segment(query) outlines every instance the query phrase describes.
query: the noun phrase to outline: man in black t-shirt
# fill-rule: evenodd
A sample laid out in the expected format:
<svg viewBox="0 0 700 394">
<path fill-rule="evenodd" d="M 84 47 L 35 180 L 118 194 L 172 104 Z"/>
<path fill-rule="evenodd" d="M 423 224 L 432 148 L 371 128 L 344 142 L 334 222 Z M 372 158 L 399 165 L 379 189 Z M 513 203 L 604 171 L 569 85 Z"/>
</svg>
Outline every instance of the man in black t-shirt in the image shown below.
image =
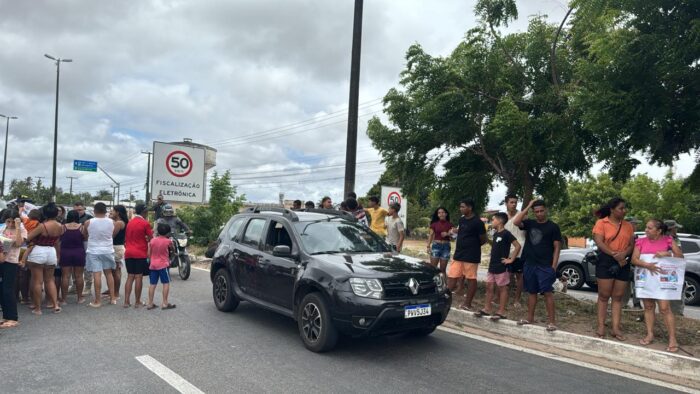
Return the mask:
<svg viewBox="0 0 700 394">
<path fill-rule="evenodd" d="M 557 328 L 555 324 L 555 310 L 553 294 L 553 285 L 556 279 L 556 269 L 561 248 L 561 233 L 558 225 L 548 220 L 546 206 L 543 200 L 532 200 L 524 210 L 517 214 L 513 220 L 515 225 L 526 231 L 526 239 L 523 254 L 525 261 L 523 275 L 524 290 L 529 293 L 528 300 L 528 319 L 519 320 L 518 325 L 532 324 L 534 320 L 535 309 L 538 294 L 544 294 L 548 318 L 547 331 L 555 331 Z M 532 207 L 536 220 L 525 219 Z"/>
<path fill-rule="evenodd" d="M 457 239 L 455 251 L 452 261 L 448 270 L 448 286 L 453 292 L 456 288 L 458 293 L 462 293 L 464 288 L 464 279 L 467 279 L 467 293 L 464 301 L 460 306 L 461 309 L 472 311 L 472 301 L 476 293 L 477 287 L 477 275 L 478 265 L 481 260 L 481 246 L 487 242 L 485 228 L 484 224 L 478 216 L 474 214 L 474 201 L 467 199 L 460 202 L 460 211 L 463 215 L 459 220 L 458 228 L 451 230 L 451 233 L 457 235 Z"/>
</svg>

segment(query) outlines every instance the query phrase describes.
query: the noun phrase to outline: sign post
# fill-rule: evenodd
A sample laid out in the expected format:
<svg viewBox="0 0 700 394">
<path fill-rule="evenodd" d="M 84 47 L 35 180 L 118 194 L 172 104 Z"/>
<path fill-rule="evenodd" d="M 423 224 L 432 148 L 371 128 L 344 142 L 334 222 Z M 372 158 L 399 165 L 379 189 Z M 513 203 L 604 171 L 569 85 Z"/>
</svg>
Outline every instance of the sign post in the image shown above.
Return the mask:
<svg viewBox="0 0 700 394">
<path fill-rule="evenodd" d="M 201 148 L 158 142 L 154 142 L 153 149 L 153 165 L 151 183 L 151 190 L 153 195 L 162 195 L 166 201 L 172 201 L 192 203 L 206 203 L 206 183 L 205 150 Z"/>
<path fill-rule="evenodd" d="M 94 161 L 74 160 L 73 167 L 73 171 L 97 172 L 98 164 L 98 163 Z"/>
<path fill-rule="evenodd" d="M 386 209 L 388 209 L 390 204 L 394 203 L 398 203 L 402 206 L 398 214 L 402 221 L 405 227 L 407 224 L 407 215 L 408 201 L 404 197 L 402 193 L 400 188 L 383 186 L 381 188 L 381 206 Z"/>
</svg>

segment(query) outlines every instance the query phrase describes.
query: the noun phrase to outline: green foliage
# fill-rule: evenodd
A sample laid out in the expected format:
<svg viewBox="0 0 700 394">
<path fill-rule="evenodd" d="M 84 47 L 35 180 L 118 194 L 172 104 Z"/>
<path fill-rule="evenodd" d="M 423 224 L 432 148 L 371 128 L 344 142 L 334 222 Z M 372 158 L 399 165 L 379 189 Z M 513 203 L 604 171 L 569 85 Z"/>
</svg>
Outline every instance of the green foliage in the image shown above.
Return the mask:
<svg viewBox="0 0 700 394">
<path fill-rule="evenodd" d="M 455 201 L 467 196 L 474 198 L 479 208 L 484 208 L 494 181 L 503 181 L 509 190 L 530 199 L 535 192 L 552 201 L 560 201 L 565 189 L 565 176 L 569 174 L 584 174 L 591 166 L 594 140 L 577 120 L 579 116 L 578 110 L 570 107 L 566 92 L 573 88 L 573 63 L 568 48 L 562 45 L 557 52 L 556 61 L 560 80 L 559 89 L 553 86 L 550 70 L 552 41 L 556 28 L 546 23 L 542 17 L 531 18 L 527 32 L 500 37 L 494 30 L 483 27 L 472 29 L 448 58 L 432 57 L 416 44 L 409 48 L 406 55 L 407 65 L 401 76 L 401 89 L 391 88 L 384 98 L 385 110 L 392 125 L 384 125 L 377 117 L 369 121 L 368 134 L 392 174 L 396 176 L 406 194 L 418 196 L 432 190 L 438 190 L 437 201 Z M 512 1 L 480 1 L 477 10 L 485 22 L 494 25 L 505 24 L 517 15 Z M 439 175 L 434 170 L 439 164 L 444 166 L 445 172 Z"/>
<path fill-rule="evenodd" d="M 236 189 L 231 183 L 230 172 L 226 171 L 222 176 L 214 172 L 210 181 L 210 191 L 209 204 L 206 206 L 186 206 L 178 210 L 178 216 L 190 226 L 193 232 L 192 241 L 197 244 L 206 245 L 217 238 L 223 225 L 236 213 L 240 210 L 245 200 L 245 196 L 236 194 Z"/>
<path fill-rule="evenodd" d="M 601 140 L 598 158 L 607 163 L 614 179 L 627 179 L 632 169 L 640 163 L 629 155 L 639 151 L 646 152 L 652 163 L 670 165 L 682 153 L 689 152 L 700 147 L 700 68 L 698 57 L 700 50 L 700 7 L 697 0 L 576 0 L 571 3 L 576 9 L 571 29 L 571 46 L 577 58 L 576 71 L 579 86 L 572 98 L 574 106 L 581 110 L 583 124 Z"/>
<path fill-rule="evenodd" d="M 591 231 L 596 220 L 594 213 L 600 206 L 604 204 L 612 198 L 620 194 L 620 185 L 613 182 L 610 176 L 606 174 L 602 174 L 596 177 L 589 175 L 581 180 L 572 180 L 567 183 L 567 193 L 569 203 L 565 206 L 556 207 L 551 210 L 554 222 L 558 223 L 563 233 L 571 237 L 591 237 Z"/>
<path fill-rule="evenodd" d="M 34 181 L 33 177 L 28 177 L 24 179 L 14 179 L 10 182 L 9 191 L 6 195 L 6 198 L 11 199 L 17 198 L 23 196 L 30 199 L 40 206 L 51 201 L 51 188 L 46 186 L 41 180 Z M 57 188 L 56 203 L 63 205 L 70 205 L 76 201 L 82 201 L 87 204 L 92 203 L 93 197 L 87 192 L 71 195 L 65 192 L 61 188 Z"/>
</svg>

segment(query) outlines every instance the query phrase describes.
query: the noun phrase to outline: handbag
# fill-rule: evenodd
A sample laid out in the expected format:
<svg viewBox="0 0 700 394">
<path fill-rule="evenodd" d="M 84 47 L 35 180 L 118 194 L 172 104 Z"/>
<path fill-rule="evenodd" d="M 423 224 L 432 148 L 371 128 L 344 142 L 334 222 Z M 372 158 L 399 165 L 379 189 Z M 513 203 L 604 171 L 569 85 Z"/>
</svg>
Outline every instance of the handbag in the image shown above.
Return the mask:
<svg viewBox="0 0 700 394">
<path fill-rule="evenodd" d="M 601 255 L 605 255 L 613 260 L 613 262 L 608 270 L 611 275 L 615 275 L 619 272 L 622 267 L 612 256 L 606 254 L 601 250 L 597 250 L 595 265 L 599 264 L 601 260 Z M 608 242 L 614 241 L 619 235 L 622 227 L 622 223 L 621 222 L 616 233 Z M 626 256 L 625 258 L 629 265 L 631 256 Z"/>
</svg>

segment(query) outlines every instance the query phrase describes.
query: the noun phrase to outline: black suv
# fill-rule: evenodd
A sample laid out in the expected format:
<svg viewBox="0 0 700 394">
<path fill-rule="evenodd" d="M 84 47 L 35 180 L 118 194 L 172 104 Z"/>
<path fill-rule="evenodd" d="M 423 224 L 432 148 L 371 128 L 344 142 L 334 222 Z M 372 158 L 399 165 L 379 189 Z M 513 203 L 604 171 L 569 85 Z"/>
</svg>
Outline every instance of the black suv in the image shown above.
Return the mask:
<svg viewBox="0 0 700 394">
<path fill-rule="evenodd" d="M 389 246 L 378 236 L 357 222 L 352 215 L 339 211 L 318 209 L 298 211 L 276 208 L 264 209 L 252 208 L 247 211 L 233 216 L 222 230 L 212 262 L 211 273 L 214 303 L 220 311 L 232 311 L 244 300 L 295 319 L 304 345 L 311 351 L 318 352 L 327 351 L 335 345 L 339 333 L 355 337 L 407 332 L 417 335 L 428 335 L 444 322 L 451 305 L 452 298 L 440 271 L 420 260 L 401 255 L 392 255 Z"/>
</svg>

